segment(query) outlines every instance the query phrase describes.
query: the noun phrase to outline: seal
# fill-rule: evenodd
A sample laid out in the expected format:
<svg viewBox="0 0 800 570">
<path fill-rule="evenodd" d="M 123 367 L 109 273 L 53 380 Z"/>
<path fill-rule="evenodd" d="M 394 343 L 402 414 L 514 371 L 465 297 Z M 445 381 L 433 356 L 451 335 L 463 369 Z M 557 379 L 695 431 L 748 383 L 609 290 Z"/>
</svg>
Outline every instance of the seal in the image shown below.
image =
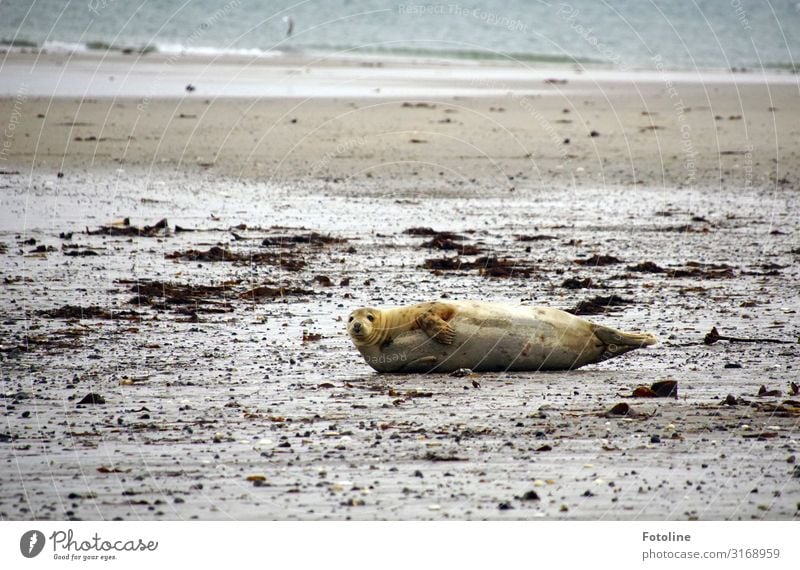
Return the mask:
<svg viewBox="0 0 800 570">
<path fill-rule="evenodd" d="M 349 315 L 347 329 L 353 342 L 368 364 L 378 372 L 418 373 L 423 372 L 450 372 L 464 368 L 476 371 L 515 371 L 568 370 L 603 361 L 656 342 L 655 336 L 647 333 L 631 333 L 600 325 L 558 309 L 477 301 L 459 301 L 441 300 L 394 308 L 359 308 Z"/>
</svg>

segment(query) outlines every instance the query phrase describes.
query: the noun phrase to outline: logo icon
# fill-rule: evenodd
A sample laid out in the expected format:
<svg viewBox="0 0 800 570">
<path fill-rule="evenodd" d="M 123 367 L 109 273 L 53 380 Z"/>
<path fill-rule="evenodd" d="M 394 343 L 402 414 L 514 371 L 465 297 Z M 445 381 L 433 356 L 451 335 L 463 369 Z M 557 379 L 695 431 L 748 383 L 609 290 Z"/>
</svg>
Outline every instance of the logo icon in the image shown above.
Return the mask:
<svg viewBox="0 0 800 570">
<path fill-rule="evenodd" d="M 40 554 L 45 545 L 45 535 L 41 532 L 37 530 L 32 530 L 24 533 L 20 540 L 20 550 L 23 556 L 27 558 L 33 558 Z"/>
</svg>

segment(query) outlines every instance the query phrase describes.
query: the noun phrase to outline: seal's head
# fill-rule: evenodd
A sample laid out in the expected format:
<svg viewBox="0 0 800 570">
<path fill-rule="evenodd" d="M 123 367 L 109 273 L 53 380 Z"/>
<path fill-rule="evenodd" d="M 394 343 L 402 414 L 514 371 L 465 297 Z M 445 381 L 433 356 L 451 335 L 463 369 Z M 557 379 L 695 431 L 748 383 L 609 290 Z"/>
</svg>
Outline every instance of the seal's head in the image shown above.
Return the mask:
<svg viewBox="0 0 800 570">
<path fill-rule="evenodd" d="M 381 336 L 381 312 L 377 309 L 368 307 L 358 309 L 350 313 L 348 320 L 347 329 L 351 338 L 356 345 L 367 345 L 377 343 Z"/>
</svg>

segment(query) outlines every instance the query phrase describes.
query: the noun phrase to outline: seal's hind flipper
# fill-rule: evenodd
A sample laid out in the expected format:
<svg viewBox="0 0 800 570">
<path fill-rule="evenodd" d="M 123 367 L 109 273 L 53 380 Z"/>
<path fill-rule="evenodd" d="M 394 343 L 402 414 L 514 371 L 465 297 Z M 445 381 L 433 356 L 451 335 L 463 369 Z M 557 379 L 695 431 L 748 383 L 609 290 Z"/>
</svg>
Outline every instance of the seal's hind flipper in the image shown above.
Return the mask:
<svg viewBox="0 0 800 570">
<path fill-rule="evenodd" d="M 452 344 L 455 338 L 455 332 L 453 328 L 447 321 L 453 314 L 453 310 L 438 303 L 432 303 L 429 309 L 415 318 L 416 324 L 431 338 L 443 344 L 448 345 Z"/>
<path fill-rule="evenodd" d="M 648 333 L 630 333 L 617 330 L 610 327 L 595 324 L 593 332 L 605 345 L 616 345 L 622 347 L 628 347 L 637 348 L 652 345 L 656 343 L 656 338 L 652 335 Z"/>
<path fill-rule="evenodd" d="M 595 324 L 593 330 L 595 335 L 605 346 L 603 351 L 595 362 L 600 362 L 642 347 L 652 345 L 656 343 L 656 338 L 652 335 L 648 333 L 630 333 L 617 330 L 613 328 Z"/>
</svg>

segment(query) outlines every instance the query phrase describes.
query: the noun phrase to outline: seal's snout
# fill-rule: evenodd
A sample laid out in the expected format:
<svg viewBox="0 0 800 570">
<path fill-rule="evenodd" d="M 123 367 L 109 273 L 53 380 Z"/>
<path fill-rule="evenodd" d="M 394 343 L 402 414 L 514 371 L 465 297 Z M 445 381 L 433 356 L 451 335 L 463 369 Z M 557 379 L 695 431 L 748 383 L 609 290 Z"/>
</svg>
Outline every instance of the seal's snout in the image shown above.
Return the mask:
<svg viewBox="0 0 800 570">
<path fill-rule="evenodd" d="M 361 333 L 362 329 L 362 323 L 359 321 L 355 321 L 352 325 L 352 329 L 354 333 L 359 334 Z"/>
</svg>

